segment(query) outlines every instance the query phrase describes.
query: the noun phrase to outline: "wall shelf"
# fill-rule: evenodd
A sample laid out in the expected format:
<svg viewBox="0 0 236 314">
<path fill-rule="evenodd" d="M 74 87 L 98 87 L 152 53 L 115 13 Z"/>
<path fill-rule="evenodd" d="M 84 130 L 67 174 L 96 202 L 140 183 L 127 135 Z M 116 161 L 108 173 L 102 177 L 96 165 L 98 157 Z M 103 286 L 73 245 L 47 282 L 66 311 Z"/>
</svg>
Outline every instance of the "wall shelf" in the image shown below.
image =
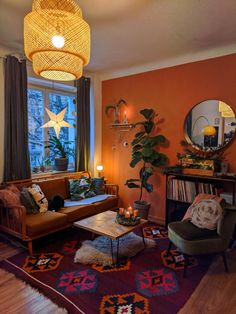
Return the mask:
<svg viewBox="0 0 236 314">
<path fill-rule="evenodd" d="M 123 124 L 125 123 L 120 123 L 118 124 L 111 124 L 110 127 L 113 128 L 128 130 L 132 128 L 133 126 L 133 124 L 127 123 Z"/>
</svg>

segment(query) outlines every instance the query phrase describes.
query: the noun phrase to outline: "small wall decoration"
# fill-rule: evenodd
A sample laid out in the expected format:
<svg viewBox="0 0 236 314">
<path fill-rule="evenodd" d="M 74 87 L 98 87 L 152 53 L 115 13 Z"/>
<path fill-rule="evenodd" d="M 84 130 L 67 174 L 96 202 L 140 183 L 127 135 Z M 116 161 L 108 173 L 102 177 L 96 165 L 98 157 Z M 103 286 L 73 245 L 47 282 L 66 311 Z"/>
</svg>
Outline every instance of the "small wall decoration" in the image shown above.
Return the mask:
<svg viewBox="0 0 236 314">
<path fill-rule="evenodd" d="M 114 114 L 114 120 L 113 124 L 120 124 L 120 108 L 123 104 L 127 106 L 127 102 L 123 99 L 120 99 L 118 102 L 111 105 L 107 105 L 105 108 L 105 112 L 108 116 L 109 111 L 111 111 L 112 110 Z M 127 120 L 127 117 L 126 118 Z"/>
</svg>

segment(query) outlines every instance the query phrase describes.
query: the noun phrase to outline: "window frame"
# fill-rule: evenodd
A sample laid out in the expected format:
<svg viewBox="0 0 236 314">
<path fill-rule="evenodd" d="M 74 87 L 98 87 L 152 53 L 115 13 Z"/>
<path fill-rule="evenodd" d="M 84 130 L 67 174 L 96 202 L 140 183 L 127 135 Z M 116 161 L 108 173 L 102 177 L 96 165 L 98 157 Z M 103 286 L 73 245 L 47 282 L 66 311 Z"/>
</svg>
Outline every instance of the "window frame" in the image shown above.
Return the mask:
<svg viewBox="0 0 236 314">
<path fill-rule="evenodd" d="M 43 96 L 44 108 L 44 123 L 48 122 L 50 120 L 45 111 L 46 108 L 50 110 L 49 105 L 49 95 L 50 93 L 55 94 L 66 96 L 71 96 L 75 98 L 75 100 L 77 96 L 76 91 L 76 87 L 74 91 L 72 91 L 66 90 L 66 91 L 61 88 L 57 88 L 53 87 L 54 85 L 52 87 L 46 86 L 30 83 L 28 82 L 27 88 L 27 92 L 29 89 L 36 90 L 42 92 Z M 32 171 L 33 167 L 31 165 L 31 172 L 32 176 L 34 176 L 38 173 L 42 174 L 43 173 L 45 174 L 53 172 L 59 172 L 54 170 L 53 169 L 53 165 L 47 166 L 47 167 L 45 171 L 40 171 L 36 173 Z M 44 138 L 43 144 L 44 146 L 48 143 L 49 137 L 48 132 L 48 128 L 44 128 L 44 134 L 43 132 Z M 74 159 L 74 164 L 69 164 L 68 166 L 68 170 L 66 171 L 74 171 L 75 169 L 75 161 Z M 74 127 L 75 131 L 75 136 L 74 141 L 76 147 L 77 136 L 77 123 L 75 123 L 76 127 Z M 75 104 L 75 111 L 77 114 L 77 109 Z M 27 122 L 28 120 L 28 111 L 27 113 Z M 46 150 L 44 147 L 44 153 Z M 27 96 L 27 101 L 28 101 L 28 97 Z M 27 103 L 27 108 L 28 106 L 28 102 Z M 75 122 L 77 122 L 76 120 L 75 118 Z M 62 84 L 59 85 L 62 86 Z"/>
</svg>

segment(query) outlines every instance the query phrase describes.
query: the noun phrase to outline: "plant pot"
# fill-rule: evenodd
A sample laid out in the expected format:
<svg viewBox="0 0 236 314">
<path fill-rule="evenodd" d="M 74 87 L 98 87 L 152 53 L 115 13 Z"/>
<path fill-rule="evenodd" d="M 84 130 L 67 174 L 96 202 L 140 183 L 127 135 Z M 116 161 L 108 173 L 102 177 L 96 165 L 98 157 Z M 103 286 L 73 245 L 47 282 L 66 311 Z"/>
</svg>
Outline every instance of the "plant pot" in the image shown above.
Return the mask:
<svg viewBox="0 0 236 314">
<path fill-rule="evenodd" d="M 151 204 L 145 201 L 134 201 L 134 209 L 137 209 L 139 212 L 139 216 L 144 219 L 147 219 L 148 217 L 148 215 Z"/>
<path fill-rule="evenodd" d="M 56 171 L 63 171 L 67 170 L 68 166 L 68 158 L 55 158 L 55 162 L 54 167 Z"/>
</svg>

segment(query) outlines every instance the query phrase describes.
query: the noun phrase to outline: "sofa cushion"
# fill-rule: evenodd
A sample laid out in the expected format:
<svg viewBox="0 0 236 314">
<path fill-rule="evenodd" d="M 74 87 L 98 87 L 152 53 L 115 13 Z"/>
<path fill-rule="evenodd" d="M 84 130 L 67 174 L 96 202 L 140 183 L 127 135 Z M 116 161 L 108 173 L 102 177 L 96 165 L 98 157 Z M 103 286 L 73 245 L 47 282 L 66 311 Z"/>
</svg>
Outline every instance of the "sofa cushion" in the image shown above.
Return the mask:
<svg viewBox="0 0 236 314">
<path fill-rule="evenodd" d="M 62 213 L 67 215 L 67 218 L 68 222 L 74 222 L 83 218 L 96 214 L 96 210 L 94 204 L 90 204 L 92 205 L 73 206 L 61 208 L 58 212 L 58 213 Z"/>
<path fill-rule="evenodd" d="M 28 214 L 34 214 L 39 213 L 39 207 L 35 201 L 33 197 L 26 187 L 23 187 L 21 191 L 21 195 L 20 197 L 22 205 L 26 208 L 27 215 Z"/>
<path fill-rule="evenodd" d="M 26 215 L 26 231 L 28 236 L 33 237 L 38 236 L 42 234 L 45 234 L 52 231 L 56 229 L 67 225 L 67 216 L 61 213 L 48 211 L 44 213 L 33 214 L 29 215 Z"/>
<path fill-rule="evenodd" d="M 170 229 L 175 233 L 185 240 L 199 240 L 211 237 L 216 237 L 218 236 L 216 230 L 202 229 L 201 229 L 197 227 L 188 220 L 186 220 L 179 222 L 175 222 L 169 223 L 168 228 L 169 229 Z"/>
<path fill-rule="evenodd" d="M 69 195 L 67 190 L 66 183 L 66 179 L 64 178 L 58 178 L 56 179 L 48 180 L 37 182 L 37 183 L 41 188 L 45 195 L 47 199 L 51 198 L 56 195 L 60 195 L 63 199 L 66 199 L 70 197 L 70 193 Z"/>
</svg>

